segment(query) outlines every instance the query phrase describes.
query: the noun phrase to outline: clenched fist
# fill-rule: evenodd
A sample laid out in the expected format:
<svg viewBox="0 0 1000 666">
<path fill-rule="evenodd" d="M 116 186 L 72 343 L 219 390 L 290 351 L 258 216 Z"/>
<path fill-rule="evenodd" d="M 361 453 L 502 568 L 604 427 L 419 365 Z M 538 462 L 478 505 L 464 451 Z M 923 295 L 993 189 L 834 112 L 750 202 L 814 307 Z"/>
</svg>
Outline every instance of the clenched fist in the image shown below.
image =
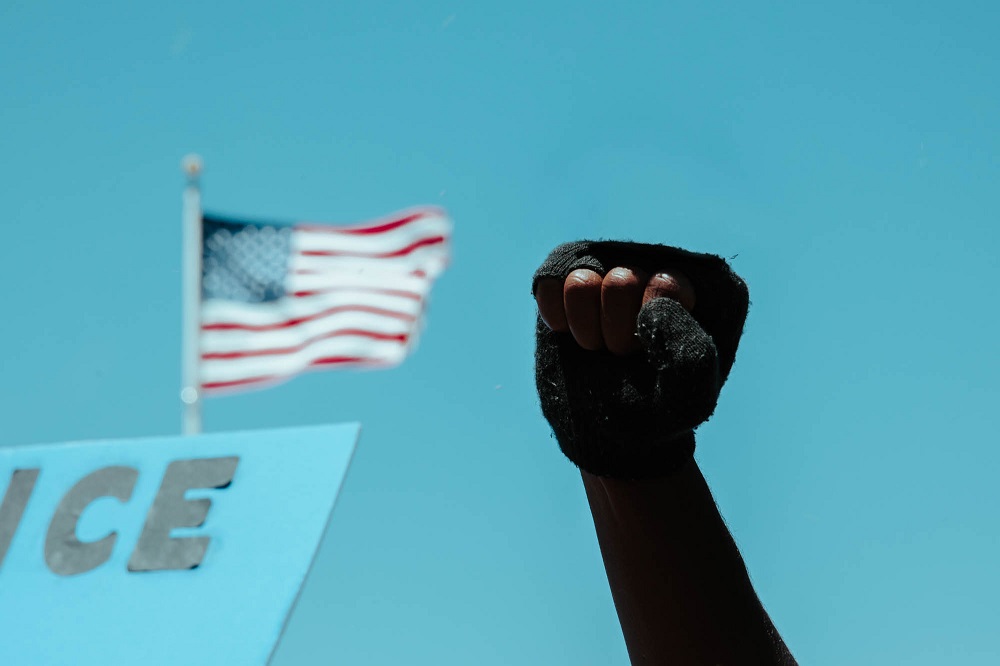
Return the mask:
<svg viewBox="0 0 1000 666">
<path fill-rule="evenodd" d="M 668 474 L 690 457 L 694 449 L 693 429 L 712 415 L 722 385 L 732 365 L 748 307 L 746 286 L 721 258 L 664 246 L 608 241 L 585 241 L 556 247 L 536 273 L 532 290 L 538 305 L 536 377 L 542 408 L 565 454 L 584 470 L 603 477 L 642 478 Z"/>
</svg>

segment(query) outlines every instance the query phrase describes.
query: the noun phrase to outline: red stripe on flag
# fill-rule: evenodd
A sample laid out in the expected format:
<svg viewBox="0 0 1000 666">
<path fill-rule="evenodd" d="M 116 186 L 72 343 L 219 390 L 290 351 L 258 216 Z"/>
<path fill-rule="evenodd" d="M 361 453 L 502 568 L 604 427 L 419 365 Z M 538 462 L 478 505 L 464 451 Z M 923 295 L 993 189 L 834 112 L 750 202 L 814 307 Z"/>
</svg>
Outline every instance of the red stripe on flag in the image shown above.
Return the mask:
<svg viewBox="0 0 1000 666">
<path fill-rule="evenodd" d="M 362 363 L 367 366 L 382 366 L 390 364 L 383 360 L 360 357 L 327 357 L 311 361 L 310 366 L 318 366 L 335 365 L 349 363 Z"/>
<path fill-rule="evenodd" d="M 254 388 L 260 385 L 271 385 L 283 382 L 295 376 L 298 372 L 287 375 L 269 375 L 244 378 L 236 380 L 202 383 L 201 388 L 207 393 L 225 393 Z M 325 366 L 348 365 L 355 365 L 374 368 L 391 365 L 385 361 L 363 357 L 337 356 L 321 358 L 313 361 L 309 364 L 311 368 L 319 369 Z"/>
<path fill-rule="evenodd" d="M 205 392 L 232 389 L 258 384 L 267 383 L 272 383 L 284 379 L 280 376 L 260 376 L 258 377 L 252 377 L 229 381 L 213 382 L 202 383 L 202 388 Z"/>
<path fill-rule="evenodd" d="M 369 235 L 387 232 L 401 227 L 412 222 L 426 217 L 427 213 L 420 213 L 414 214 L 395 220 L 373 226 L 359 227 L 336 227 L 323 225 L 305 224 L 296 224 L 294 229 L 314 233 L 343 234 L 352 235 Z"/>
<path fill-rule="evenodd" d="M 405 247 L 390 252 L 380 253 L 365 253 L 345 251 L 329 250 L 306 250 L 298 252 L 301 256 L 320 257 L 342 257 L 363 258 L 382 259 L 395 258 L 407 255 L 422 247 L 437 245 L 446 242 L 447 238 L 444 236 L 433 236 L 418 240 Z"/>
<path fill-rule="evenodd" d="M 373 288 L 353 287 L 335 287 L 325 289 L 303 290 L 292 292 L 291 296 L 299 298 L 309 297 L 343 291 L 352 291 L 401 297 L 419 301 L 424 297 L 420 293 L 403 290 Z"/>
<path fill-rule="evenodd" d="M 415 322 L 417 317 L 406 313 L 369 306 L 359 305 L 333 307 L 311 315 L 289 319 L 285 321 L 272 324 L 256 325 L 237 322 L 219 322 L 201 325 L 202 331 L 223 330 L 269 331 L 290 328 L 306 322 L 313 321 L 344 312 L 362 312 L 394 318 L 409 322 Z"/>
<path fill-rule="evenodd" d="M 339 329 L 309 339 L 299 344 L 290 347 L 255 350 L 226 352 L 210 352 L 202 354 L 202 360 L 230 360 L 272 355 L 282 355 L 294 353 L 302 350 L 317 342 L 330 338 L 346 336 L 364 337 L 376 340 L 406 343 L 408 339 L 408 335 L 404 333 L 390 334 L 361 329 Z"/>
<path fill-rule="evenodd" d="M 309 269 L 294 269 L 289 272 L 295 275 L 330 275 L 331 271 L 327 270 Z M 408 275 L 419 278 L 427 278 L 428 274 L 426 271 L 420 269 L 416 269 L 409 272 Z"/>
</svg>

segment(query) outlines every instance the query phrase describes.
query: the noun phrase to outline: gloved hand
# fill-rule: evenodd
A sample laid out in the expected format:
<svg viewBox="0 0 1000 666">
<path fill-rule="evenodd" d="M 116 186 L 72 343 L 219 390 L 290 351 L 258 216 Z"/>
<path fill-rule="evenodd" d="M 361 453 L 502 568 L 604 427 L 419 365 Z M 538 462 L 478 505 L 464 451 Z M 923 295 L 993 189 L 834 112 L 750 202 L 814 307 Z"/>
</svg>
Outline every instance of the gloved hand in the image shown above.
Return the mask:
<svg viewBox="0 0 1000 666">
<path fill-rule="evenodd" d="M 694 429 L 712 415 L 722 386 L 733 364 L 749 305 L 747 287 L 722 258 L 666 246 L 613 241 L 581 241 L 557 246 L 535 273 L 532 290 L 539 307 L 536 335 L 536 382 L 543 411 L 564 453 L 582 469 L 599 476 L 637 479 L 668 475 L 693 455 Z"/>
</svg>

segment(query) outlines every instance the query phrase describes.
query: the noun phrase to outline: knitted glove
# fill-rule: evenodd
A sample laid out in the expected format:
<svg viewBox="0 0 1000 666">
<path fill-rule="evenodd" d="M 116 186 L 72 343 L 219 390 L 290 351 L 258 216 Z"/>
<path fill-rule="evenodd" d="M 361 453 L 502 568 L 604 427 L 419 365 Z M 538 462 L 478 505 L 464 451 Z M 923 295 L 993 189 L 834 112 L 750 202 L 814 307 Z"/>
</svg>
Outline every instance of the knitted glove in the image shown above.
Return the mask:
<svg viewBox="0 0 1000 666">
<path fill-rule="evenodd" d="M 693 430 L 712 415 L 721 389 L 732 367 L 749 305 L 747 286 L 720 257 L 666 246 L 614 241 L 580 241 L 557 246 L 535 273 L 532 292 L 543 277 L 563 280 L 574 270 L 585 268 L 603 275 L 616 266 L 631 266 L 651 274 L 667 269 L 684 273 L 694 286 L 697 301 L 690 315 L 675 299 L 655 298 L 641 308 L 636 327 L 643 351 L 631 356 L 615 356 L 606 351 L 593 352 L 580 348 L 569 333 L 552 332 L 539 317 L 536 326 L 536 383 L 543 412 L 566 456 L 583 470 L 601 476 L 635 479 L 669 475 L 692 456 L 695 447 Z"/>
</svg>

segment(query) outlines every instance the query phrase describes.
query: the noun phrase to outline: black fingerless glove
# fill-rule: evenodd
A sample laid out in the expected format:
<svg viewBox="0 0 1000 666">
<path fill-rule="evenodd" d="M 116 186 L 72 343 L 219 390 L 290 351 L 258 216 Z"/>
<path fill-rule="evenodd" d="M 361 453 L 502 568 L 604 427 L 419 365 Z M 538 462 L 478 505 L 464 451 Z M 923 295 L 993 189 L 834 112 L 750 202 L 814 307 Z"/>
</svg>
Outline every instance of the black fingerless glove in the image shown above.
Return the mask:
<svg viewBox="0 0 1000 666">
<path fill-rule="evenodd" d="M 536 332 L 536 382 L 543 411 L 564 453 L 580 468 L 595 475 L 634 479 L 661 476 L 671 473 L 692 456 L 695 447 L 693 430 L 712 415 L 721 389 L 733 365 L 749 304 L 747 287 L 722 258 L 666 246 L 613 241 L 581 241 L 557 246 L 535 273 L 532 290 L 542 278 L 563 279 L 575 269 L 588 268 L 602 275 L 616 266 L 637 267 L 651 275 L 658 271 L 675 270 L 687 276 L 695 287 L 696 304 L 690 315 L 676 300 L 658 297 L 643 306 L 639 314 L 637 330 L 643 352 L 626 357 L 580 349 L 570 334 L 553 332 L 538 318 Z"/>
</svg>

